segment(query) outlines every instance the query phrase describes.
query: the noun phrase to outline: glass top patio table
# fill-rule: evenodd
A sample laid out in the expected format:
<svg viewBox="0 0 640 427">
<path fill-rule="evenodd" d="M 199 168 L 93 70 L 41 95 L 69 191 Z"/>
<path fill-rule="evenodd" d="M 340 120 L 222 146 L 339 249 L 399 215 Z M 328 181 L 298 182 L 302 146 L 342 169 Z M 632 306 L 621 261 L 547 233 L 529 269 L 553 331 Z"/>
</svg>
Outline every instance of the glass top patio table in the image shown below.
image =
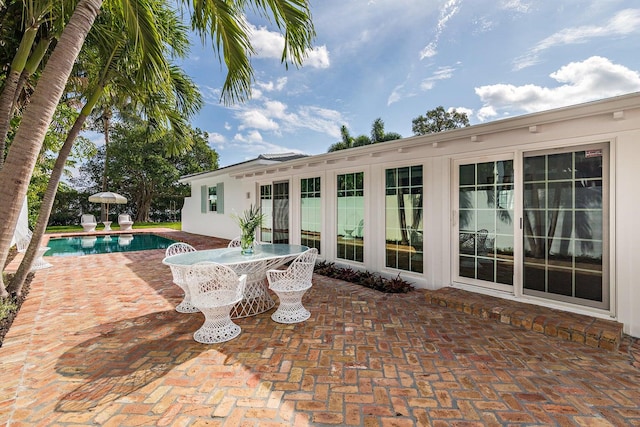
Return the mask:
<svg viewBox="0 0 640 427">
<path fill-rule="evenodd" d="M 309 248 L 302 245 L 280 244 L 260 244 L 255 247 L 253 254 L 248 255 L 242 254 L 240 247 L 203 250 L 179 254 L 165 258 L 162 262 L 166 265 L 183 267 L 187 268 L 194 264 L 201 262 L 214 262 L 229 266 L 239 275 L 246 274 L 247 278 L 244 299 L 235 306 L 231 313 L 231 318 L 237 318 L 251 316 L 267 311 L 273 307 L 275 303 L 269 294 L 267 288 L 266 272 L 296 258 L 300 254 Z"/>
</svg>

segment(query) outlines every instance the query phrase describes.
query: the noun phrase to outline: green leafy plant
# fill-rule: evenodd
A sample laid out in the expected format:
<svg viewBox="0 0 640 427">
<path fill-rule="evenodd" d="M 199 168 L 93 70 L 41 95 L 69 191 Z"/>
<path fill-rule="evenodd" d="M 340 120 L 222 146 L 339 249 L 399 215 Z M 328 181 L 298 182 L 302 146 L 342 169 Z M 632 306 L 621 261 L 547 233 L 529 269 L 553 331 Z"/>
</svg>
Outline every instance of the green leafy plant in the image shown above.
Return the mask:
<svg viewBox="0 0 640 427">
<path fill-rule="evenodd" d="M 231 214 L 232 218 L 237 222 L 241 229 L 242 234 L 249 233 L 253 233 L 257 227 L 261 226 L 264 220 L 265 215 L 260 211 L 260 207 L 257 205 L 251 205 L 249 209 L 243 211 L 242 215 Z"/>
<path fill-rule="evenodd" d="M 264 220 L 265 215 L 260 211 L 260 207 L 257 205 L 250 205 L 250 208 L 246 210 L 240 215 L 231 214 L 232 218 L 237 222 L 241 230 L 241 247 L 244 253 L 248 253 L 252 252 L 252 249 L 255 238 L 255 232 L 256 228 L 261 227 Z"/>
<path fill-rule="evenodd" d="M 387 293 L 406 293 L 413 290 L 413 285 L 400 277 L 400 274 L 396 277 L 392 279 L 385 278 L 375 273 L 367 271 L 357 271 L 349 267 L 343 268 L 338 267 L 333 263 L 321 261 L 316 264 L 315 273 L 321 275 L 353 283 L 372 289 Z"/>
</svg>

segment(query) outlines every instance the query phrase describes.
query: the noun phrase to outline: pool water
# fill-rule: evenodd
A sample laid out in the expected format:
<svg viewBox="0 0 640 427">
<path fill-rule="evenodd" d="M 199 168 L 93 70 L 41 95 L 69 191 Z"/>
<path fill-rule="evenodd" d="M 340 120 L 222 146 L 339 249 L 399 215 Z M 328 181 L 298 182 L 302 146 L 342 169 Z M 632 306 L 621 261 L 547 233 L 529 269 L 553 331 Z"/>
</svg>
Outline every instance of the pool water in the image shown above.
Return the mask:
<svg viewBox="0 0 640 427">
<path fill-rule="evenodd" d="M 50 249 L 45 254 L 45 256 L 77 256 L 118 252 L 139 251 L 157 249 L 165 249 L 176 241 L 156 235 L 143 233 L 145 234 L 124 234 L 92 236 L 77 236 L 71 237 L 51 238 L 47 245 Z"/>
</svg>

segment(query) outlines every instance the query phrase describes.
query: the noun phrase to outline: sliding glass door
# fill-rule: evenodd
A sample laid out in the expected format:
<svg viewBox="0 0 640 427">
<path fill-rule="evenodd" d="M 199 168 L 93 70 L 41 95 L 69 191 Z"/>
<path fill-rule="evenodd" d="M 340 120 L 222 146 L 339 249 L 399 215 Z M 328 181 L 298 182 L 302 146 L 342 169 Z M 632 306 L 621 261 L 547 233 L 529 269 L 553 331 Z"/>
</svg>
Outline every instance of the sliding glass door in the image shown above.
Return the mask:
<svg viewBox="0 0 640 427">
<path fill-rule="evenodd" d="M 522 153 L 519 163 L 507 157 L 477 161 L 467 160 L 456 162 L 456 188 L 455 207 L 457 223 L 454 248 L 454 278 L 456 282 L 596 308 L 609 309 L 610 297 L 608 254 L 609 159 L 608 144 L 591 145 Z"/>
<path fill-rule="evenodd" d="M 514 216 L 514 168 L 512 159 L 498 159 L 487 161 L 458 163 L 457 219 L 458 227 L 455 246 L 456 252 L 456 272 L 458 281 L 502 290 L 513 291 L 514 275 Z"/>
<path fill-rule="evenodd" d="M 260 201 L 261 211 L 264 215 L 264 220 L 260 232 L 260 241 L 267 243 L 289 243 L 289 185 L 288 181 L 284 181 L 260 186 Z"/>
<path fill-rule="evenodd" d="M 606 254 L 608 250 L 608 148 L 605 144 L 578 149 L 546 152 L 528 153 L 524 155 L 524 188 L 523 237 L 524 253 L 523 286 L 525 294 L 601 308 L 609 308 L 608 264 Z"/>
</svg>

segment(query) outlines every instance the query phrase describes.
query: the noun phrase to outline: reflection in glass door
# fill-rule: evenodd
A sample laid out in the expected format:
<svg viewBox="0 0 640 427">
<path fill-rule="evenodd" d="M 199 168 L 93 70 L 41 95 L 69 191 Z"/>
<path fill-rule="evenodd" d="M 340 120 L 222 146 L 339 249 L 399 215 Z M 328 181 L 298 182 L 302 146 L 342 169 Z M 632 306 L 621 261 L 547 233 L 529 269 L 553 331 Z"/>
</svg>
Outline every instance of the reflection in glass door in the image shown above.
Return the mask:
<svg viewBox="0 0 640 427">
<path fill-rule="evenodd" d="M 272 185 L 270 184 L 260 186 L 260 204 L 261 212 L 264 216 L 262 227 L 260 229 L 260 241 L 267 243 L 273 243 L 273 230 L 272 226 L 273 220 L 273 204 Z"/>
<path fill-rule="evenodd" d="M 260 241 L 267 243 L 289 243 L 289 182 L 278 182 L 278 183 L 263 185 L 260 186 L 261 211 L 264 215 L 264 219 L 260 234 Z"/>
<path fill-rule="evenodd" d="M 365 261 L 364 260 L 364 172 L 337 175 L 337 258 L 361 262 Z"/>
<path fill-rule="evenodd" d="M 273 243 L 289 243 L 289 182 L 279 182 L 273 184 Z"/>
<path fill-rule="evenodd" d="M 457 280 L 468 283 L 504 290 L 512 290 L 514 277 L 514 173 L 512 160 L 487 161 L 489 162 L 458 164 L 458 207 Z"/>
<path fill-rule="evenodd" d="M 533 153 L 524 156 L 524 210 L 523 214 L 524 250 L 523 288 L 525 294 L 601 308 L 609 308 L 609 298 L 606 257 L 602 257 L 607 250 L 608 147 L 603 144 L 576 151 Z"/>
</svg>

